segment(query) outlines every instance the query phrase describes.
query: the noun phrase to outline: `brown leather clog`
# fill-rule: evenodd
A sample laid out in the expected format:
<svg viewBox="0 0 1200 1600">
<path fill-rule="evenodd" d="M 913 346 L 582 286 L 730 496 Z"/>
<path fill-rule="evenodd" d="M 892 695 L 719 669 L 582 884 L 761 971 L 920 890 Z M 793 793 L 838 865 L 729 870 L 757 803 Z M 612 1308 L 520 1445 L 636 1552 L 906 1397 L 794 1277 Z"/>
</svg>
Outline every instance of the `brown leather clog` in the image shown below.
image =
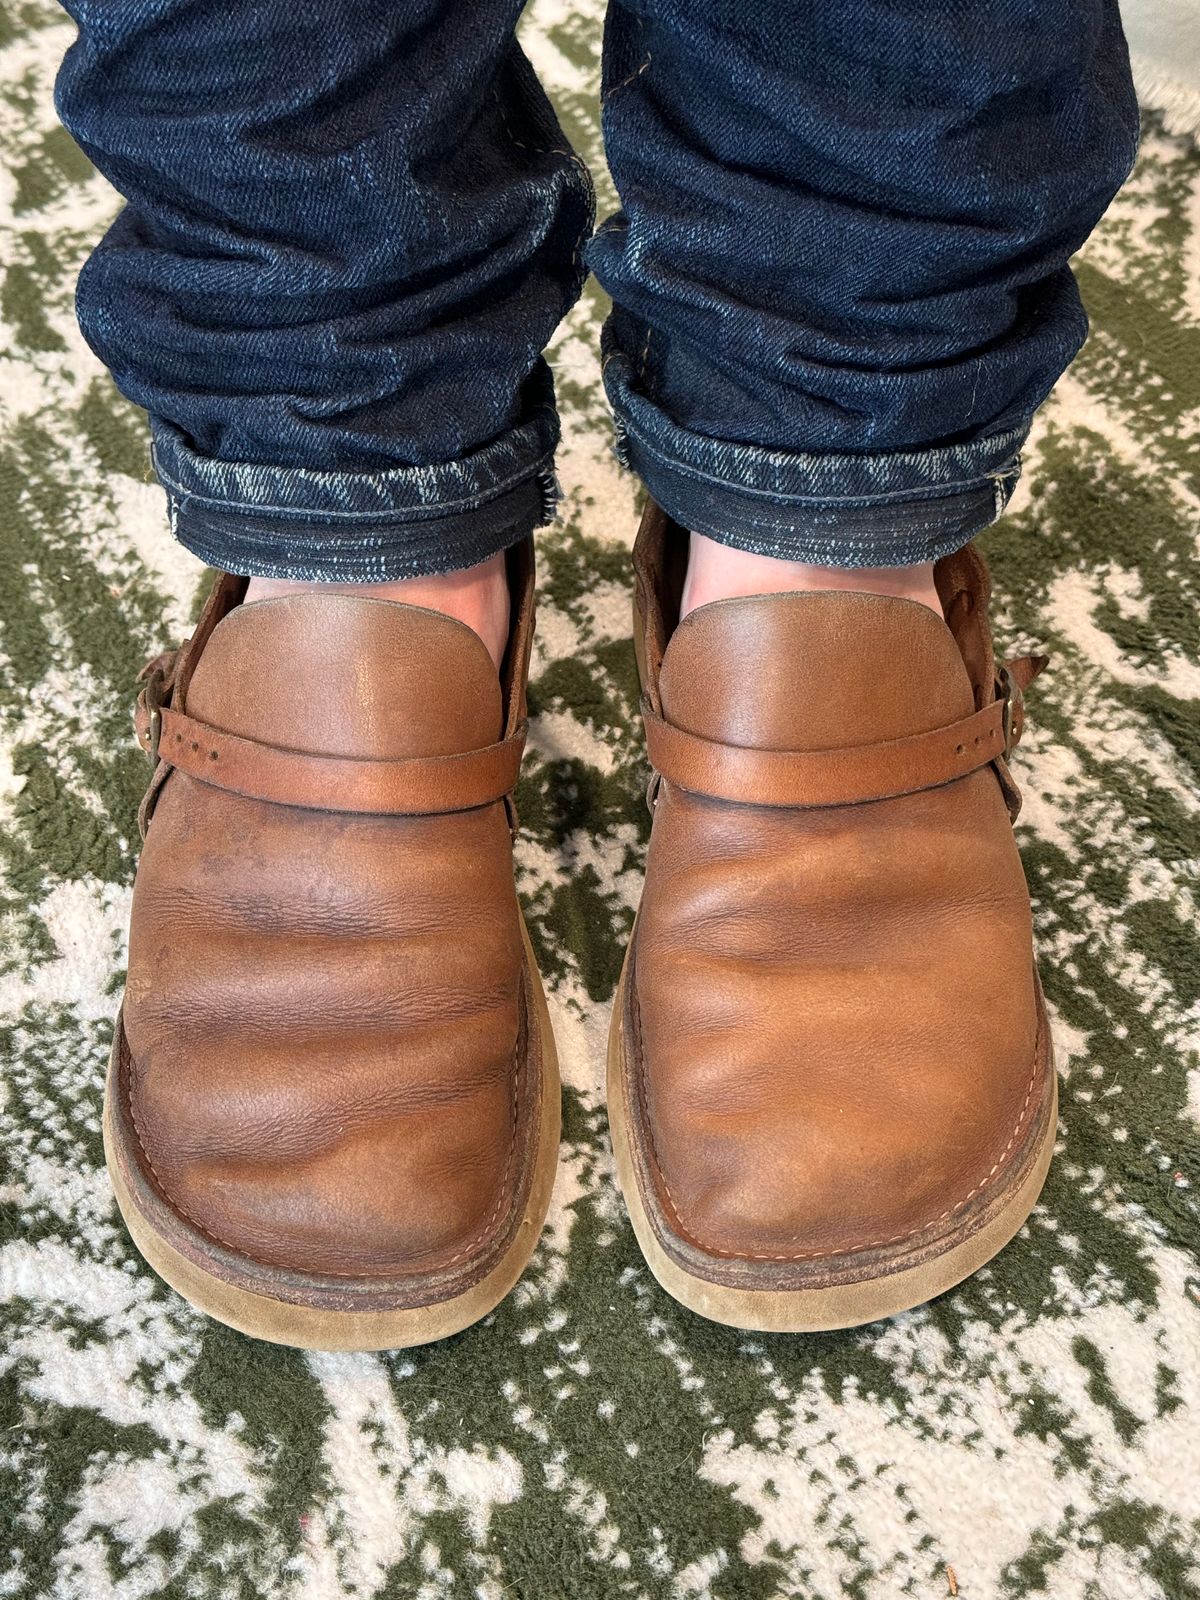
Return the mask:
<svg viewBox="0 0 1200 1600">
<path fill-rule="evenodd" d="M 1043 664 L 1037 657 L 996 667 L 987 619 L 988 574 L 973 546 L 939 563 L 935 575 L 947 621 L 915 602 L 847 592 L 770 595 L 703 605 L 676 627 L 687 535 L 651 505 L 637 540 L 636 628 L 655 809 L 645 887 L 616 1005 L 609 1056 L 609 1106 L 619 1178 L 640 1244 L 659 1282 L 688 1307 L 718 1321 L 756 1330 L 820 1330 L 863 1323 L 923 1302 L 975 1271 L 1015 1235 L 1040 1193 L 1056 1136 L 1056 1091 L 1048 1027 L 1033 956 L 1029 897 L 1010 826 L 1020 800 L 1007 764 L 1021 727 L 1021 689 Z"/>
<path fill-rule="evenodd" d="M 414 1345 L 452 1333 L 483 1316 L 509 1291 L 532 1253 L 548 1207 L 559 1143 L 559 1078 L 545 1001 L 513 886 L 510 804 L 525 735 L 525 686 L 533 622 L 533 562 L 528 544 L 509 555 L 515 623 L 501 679 L 472 630 L 434 611 L 340 594 L 309 594 L 242 605 L 245 579 L 220 578 L 190 643 L 152 665 L 138 713 L 140 739 L 157 759 L 142 817 L 146 838 L 134 892 L 127 987 L 114 1042 L 105 1107 L 105 1146 L 119 1205 L 138 1248 L 161 1276 L 201 1310 L 260 1339 L 327 1350 Z"/>
</svg>

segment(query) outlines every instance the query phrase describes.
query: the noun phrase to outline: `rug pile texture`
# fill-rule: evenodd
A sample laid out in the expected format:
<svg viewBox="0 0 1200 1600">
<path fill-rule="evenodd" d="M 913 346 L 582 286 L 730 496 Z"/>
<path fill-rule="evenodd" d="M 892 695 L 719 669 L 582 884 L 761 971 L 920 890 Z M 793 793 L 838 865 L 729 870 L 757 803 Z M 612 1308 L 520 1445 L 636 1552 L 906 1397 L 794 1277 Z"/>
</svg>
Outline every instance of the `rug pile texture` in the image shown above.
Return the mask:
<svg viewBox="0 0 1200 1600">
<path fill-rule="evenodd" d="M 1200 1595 L 1200 956 L 1196 901 L 1200 786 L 1200 156 L 1150 122 L 1136 171 L 1077 265 L 1094 333 L 1040 418 L 1015 508 L 986 540 L 998 587 L 997 635 L 1009 653 L 1045 645 L 1055 664 L 1030 695 L 1031 727 L 1018 761 L 1027 801 L 1019 827 L 1061 1071 L 1060 1149 L 1042 1202 L 1016 1242 L 976 1278 L 931 1306 L 853 1333 L 799 1338 L 745 1335 L 702 1323 L 663 1295 L 644 1268 L 614 1187 L 602 1089 L 605 1031 L 648 834 L 628 610 L 635 486 L 613 463 L 595 353 L 604 303 L 592 287 L 553 348 L 564 415 L 564 518 L 541 539 L 541 616 L 531 693 L 535 717 L 521 794 L 520 890 L 548 986 L 567 1086 L 560 1176 L 547 1234 L 521 1286 L 488 1321 L 441 1346 L 381 1356 L 305 1355 L 251 1342 L 195 1314 L 144 1267 L 118 1220 L 103 1169 L 99 1121 L 146 771 L 129 726 L 135 674 L 144 659 L 187 634 L 204 574 L 169 537 L 139 415 L 121 400 L 75 330 L 72 280 L 117 202 L 54 121 L 51 82 L 72 30 L 49 0 L 11 0 L 0 21 L 0 1598 L 111 1600 L 442 1600 L 896 1600 L 1197 1600 Z M 577 149 L 598 175 L 599 0 L 535 0 L 523 35 Z"/>
</svg>

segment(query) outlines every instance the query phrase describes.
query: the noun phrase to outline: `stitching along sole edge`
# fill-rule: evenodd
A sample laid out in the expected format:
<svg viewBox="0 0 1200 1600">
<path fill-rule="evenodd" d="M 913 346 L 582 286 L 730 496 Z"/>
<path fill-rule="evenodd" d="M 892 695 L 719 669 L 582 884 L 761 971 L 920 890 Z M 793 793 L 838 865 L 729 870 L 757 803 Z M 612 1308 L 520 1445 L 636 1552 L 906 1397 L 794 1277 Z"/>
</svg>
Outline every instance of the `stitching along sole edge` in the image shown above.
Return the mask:
<svg viewBox="0 0 1200 1600">
<path fill-rule="evenodd" d="M 1057 1083 L 1048 1028 L 1042 1015 L 1046 1068 L 1050 1075 L 1050 1102 L 1036 1149 L 1016 1187 L 982 1226 L 943 1252 L 925 1255 L 917 1264 L 837 1284 L 795 1289 L 755 1289 L 720 1284 L 687 1271 L 664 1249 L 646 1203 L 629 1122 L 624 1019 L 631 957 L 628 952 L 615 998 L 608 1043 L 607 1102 L 618 1181 L 640 1249 L 660 1287 L 688 1309 L 709 1320 L 746 1331 L 806 1333 L 825 1332 L 864 1325 L 921 1305 L 959 1284 L 998 1254 L 1018 1233 L 1039 1198 L 1047 1176 L 1057 1137 Z"/>
<path fill-rule="evenodd" d="M 130 1159 L 114 1117 L 120 1026 L 115 1030 L 105 1095 L 103 1132 L 106 1161 L 117 1204 L 133 1243 L 151 1268 L 193 1307 L 247 1336 L 295 1348 L 323 1351 L 368 1351 L 407 1348 L 446 1338 L 474 1324 L 495 1308 L 515 1285 L 532 1256 L 544 1226 L 557 1171 L 561 1128 L 561 1090 L 556 1049 L 543 989 L 529 937 L 522 923 L 527 973 L 540 1049 L 539 1124 L 533 1174 L 520 1222 L 505 1253 L 484 1276 L 461 1293 L 425 1306 L 408 1306 L 391 1310 L 339 1310 L 307 1306 L 246 1289 L 203 1269 L 165 1239 L 142 1212 L 121 1169 Z"/>
</svg>

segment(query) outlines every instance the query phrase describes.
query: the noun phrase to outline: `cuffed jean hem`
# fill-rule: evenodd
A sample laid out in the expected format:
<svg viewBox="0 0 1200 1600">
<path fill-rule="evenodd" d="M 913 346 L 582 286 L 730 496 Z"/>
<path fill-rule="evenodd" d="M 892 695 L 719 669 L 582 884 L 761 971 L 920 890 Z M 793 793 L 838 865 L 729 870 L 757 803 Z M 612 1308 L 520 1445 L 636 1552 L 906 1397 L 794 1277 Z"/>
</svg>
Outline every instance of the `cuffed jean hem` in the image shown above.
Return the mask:
<svg viewBox="0 0 1200 1600">
<path fill-rule="evenodd" d="M 871 453 L 783 452 L 710 438 L 681 427 L 632 386 L 629 358 L 613 350 L 604 364 L 605 385 L 616 419 L 616 455 L 642 479 L 650 496 L 679 525 L 732 547 L 777 558 L 830 567 L 892 567 L 936 560 L 963 547 L 1002 513 L 1020 474 L 1020 453 L 1029 425 L 961 444 L 928 449 Z"/>
<path fill-rule="evenodd" d="M 425 467 L 399 467 L 377 471 L 332 472 L 215 460 L 196 453 L 169 422 L 151 418 L 153 465 L 167 496 L 172 531 L 182 544 L 210 566 L 239 574 L 311 581 L 380 582 L 469 568 L 514 544 L 554 517 L 559 492 L 553 468 L 559 425 L 552 409 L 543 409 L 530 420 L 488 446 L 456 460 Z"/>
</svg>

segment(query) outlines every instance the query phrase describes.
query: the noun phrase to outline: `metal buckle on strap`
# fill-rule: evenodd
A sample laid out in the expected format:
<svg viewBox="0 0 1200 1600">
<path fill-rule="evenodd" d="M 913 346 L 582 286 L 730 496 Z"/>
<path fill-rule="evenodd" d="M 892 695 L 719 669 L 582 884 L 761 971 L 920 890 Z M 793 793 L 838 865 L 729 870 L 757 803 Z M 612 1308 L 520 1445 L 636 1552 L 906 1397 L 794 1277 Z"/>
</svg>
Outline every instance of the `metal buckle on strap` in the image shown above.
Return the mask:
<svg viewBox="0 0 1200 1600">
<path fill-rule="evenodd" d="M 145 685 L 139 698 L 139 705 L 145 716 L 145 727 L 140 732 L 140 739 L 152 763 L 156 765 L 159 759 L 163 708 L 171 704 L 177 653 L 172 652 L 153 659 L 144 667 L 139 675 Z"/>
<path fill-rule="evenodd" d="M 144 693 L 148 721 L 147 740 L 147 748 L 151 761 L 157 765 L 159 758 L 159 751 L 162 723 L 162 709 L 170 700 L 170 688 L 159 671 L 148 677 Z"/>
<path fill-rule="evenodd" d="M 1003 753 L 1006 760 L 1020 739 L 1024 720 L 1024 704 L 1022 690 L 1005 665 L 1000 665 L 997 670 L 996 684 L 997 692 L 996 698 L 1003 702 L 1002 720 Z"/>
</svg>

